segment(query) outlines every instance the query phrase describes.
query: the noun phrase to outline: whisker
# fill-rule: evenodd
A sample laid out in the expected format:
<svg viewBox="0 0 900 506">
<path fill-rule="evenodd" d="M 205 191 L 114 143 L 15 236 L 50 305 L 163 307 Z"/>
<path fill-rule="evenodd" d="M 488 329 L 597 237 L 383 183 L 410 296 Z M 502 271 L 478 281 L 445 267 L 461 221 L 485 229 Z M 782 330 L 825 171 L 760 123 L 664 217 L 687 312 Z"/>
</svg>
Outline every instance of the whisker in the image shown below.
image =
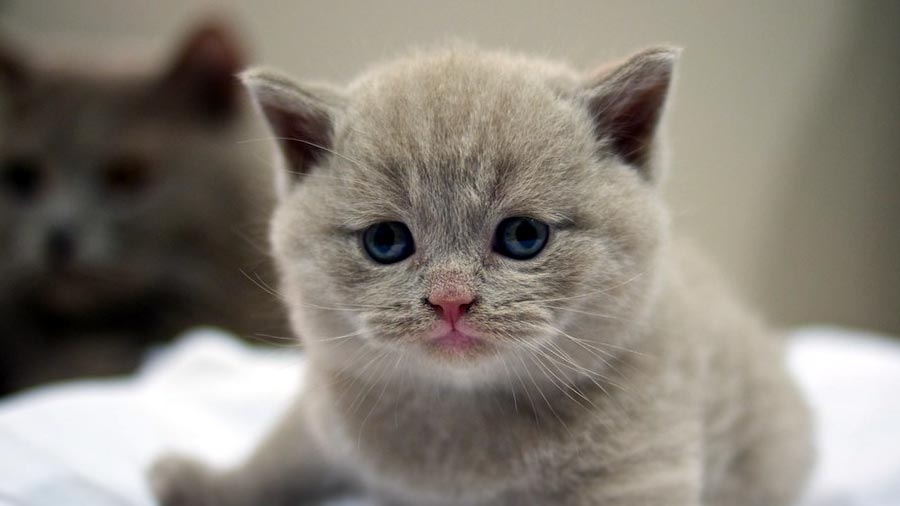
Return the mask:
<svg viewBox="0 0 900 506">
<path fill-rule="evenodd" d="M 361 423 L 358 435 L 357 448 L 361 446 L 362 435 L 366 424 L 368 420 L 374 412 L 384 396 L 390 381 L 383 381 L 383 386 L 379 395 L 371 407 L 366 416 Z M 394 364 L 393 369 L 396 370 L 399 366 L 401 361 L 405 355 L 402 351 L 398 356 L 397 360 Z M 378 381 L 382 381 L 387 374 L 388 368 L 383 368 L 382 374 L 379 377 Z"/>
<path fill-rule="evenodd" d="M 238 140 L 237 144 L 243 144 L 251 142 L 268 141 L 285 141 L 298 142 L 332 154 L 349 162 L 364 170 L 369 170 L 371 169 L 361 162 L 324 146 L 302 139 L 291 137 L 268 136 L 264 137 L 252 138 Z"/>
<path fill-rule="evenodd" d="M 356 336 L 363 334 L 366 330 L 361 329 L 347 334 L 332 337 L 322 338 L 317 338 L 305 337 L 305 339 L 316 342 L 331 342 Z"/>
<path fill-rule="evenodd" d="M 498 359 L 499 357 L 501 363 L 504 367 L 509 385 L 510 391 L 512 395 L 514 406 L 516 413 L 519 413 L 518 407 L 518 403 L 516 394 L 514 386 L 512 385 L 512 381 L 511 372 L 508 364 L 505 358 L 499 351 L 495 351 L 494 354 Z"/>
<path fill-rule="evenodd" d="M 574 337 L 560 329 L 545 323 L 543 326 L 575 342 L 590 343 L 591 345 L 604 347 L 612 349 L 645 357 L 652 358 L 652 356 L 642 352 L 617 345 L 600 341 L 590 341 Z"/>
<path fill-rule="evenodd" d="M 249 339 L 271 346 L 276 346 L 284 348 L 302 348 L 302 344 L 297 339 L 284 336 L 279 336 L 262 333 L 246 334 L 245 336 Z M 274 340 L 276 342 L 268 341 L 270 340 Z M 289 344 L 285 344 L 286 341 Z"/>
<path fill-rule="evenodd" d="M 575 299 L 580 298 L 607 293 L 611 291 L 631 283 L 643 276 L 644 272 L 639 272 L 621 283 L 599 290 L 595 291 L 572 296 L 546 299 L 528 299 L 527 302 L 538 303 L 551 302 Z"/>
<path fill-rule="evenodd" d="M 610 319 L 621 320 L 630 321 L 620 316 L 599 313 L 595 313 L 579 309 L 556 306 L 545 305 L 544 307 L 554 309 L 576 313 L 601 318 Z"/>
<path fill-rule="evenodd" d="M 553 407 L 549 400 L 543 392 L 531 373 L 531 372 L 520 355 L 518 355 L 519 360 L 521 361 L 524 369 L 538 393 L 542 397 L 550 411 L 553 415 L 560 423 L 569 435 L 573 436 L 567 425 L 553 408 Z"/>
<path fill-rule="evenodd" d="M 548 377 L 551 383 L 562 393 L 581 408 L 586 409 L 588 408 L 571 395 L 567 389 L 572 389 L 588 403 L 593 404 L 590 400 L 586 398 L 583 394 L 572 386 L 570 382 L 565 380 L 552 371 L 549 367 L 541 363 L 540 358 L 546 358 L 552 361 L 551 357 L 544 355 L 538 349 L 534 355 L 528 355 L 532 362 L 536 364 Z"/>
</svg>

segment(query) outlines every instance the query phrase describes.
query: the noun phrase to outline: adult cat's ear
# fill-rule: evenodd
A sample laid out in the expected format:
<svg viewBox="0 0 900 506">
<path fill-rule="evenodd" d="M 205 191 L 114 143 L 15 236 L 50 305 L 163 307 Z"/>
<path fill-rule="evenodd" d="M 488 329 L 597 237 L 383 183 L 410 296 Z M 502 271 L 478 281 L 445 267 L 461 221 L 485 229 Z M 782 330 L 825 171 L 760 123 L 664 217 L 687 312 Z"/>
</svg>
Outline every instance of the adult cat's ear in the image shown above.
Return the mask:
<svg viewBox="0 0 900 506">
<path fill-rule="evenodd" d="M 215 119 L 225 118 L 237 111 L 240 103 L 241 91 L 236 75 L 246 64 L 242 46 L 235 31 L 220 21 L 210 20 L 195 26 L 189 33 L 176 51 L 176 56 L 163 76 L 163 89 L 169 94 L 182 101 L 184 106 L 199 114 Z"/>
<path fill-rule="evenodd" d="M 0 39 L 0 86 L 14 90 L 23 86 L 29 79 L 29 69 L 23 58 L 16 49 L 6 43 L 4 40 Z"/>
<path fill-rule="evenodd" d="M 291 181 L 298 181 L 332 149 L 335 119 L 344 106 L 345 99 L 339 92 L 325 86 L 297 85 L 291 79 L 272 71 L 261 69 L 254 69 L 242 73 L 240 77 L 272 131 L 285 161 Z"/>
<path fill-rule="evenodd" d="M 672 47 L 654 47 L 640 52 L 630 57 L 623 63 L 597 71 L 587 82 L 588 106 L 593 117 L 598 140 L 626 163 L 636 168 L 646 179 L 654 179 L 653 167 L 657 128 L 663 113 L 673 77 L 674 66 L 682 50 Z"/>
</svg>

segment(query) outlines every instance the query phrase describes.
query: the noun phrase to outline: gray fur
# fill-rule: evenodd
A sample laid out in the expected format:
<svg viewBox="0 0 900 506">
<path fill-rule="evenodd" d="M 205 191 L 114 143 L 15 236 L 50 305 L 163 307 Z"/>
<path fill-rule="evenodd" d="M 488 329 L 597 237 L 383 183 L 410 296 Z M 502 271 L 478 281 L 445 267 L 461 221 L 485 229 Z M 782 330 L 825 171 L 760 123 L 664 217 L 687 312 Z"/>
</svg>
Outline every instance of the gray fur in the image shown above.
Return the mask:
<svg viewBox="0 0 900 506">
<path fill-rule="evenodd" d="M 292 505 L 343 487 L 360 489 L 387 505 L 639 505 L 776 506 L 790 504 L 804 485 L 811 457 L 807 409 L 785 371 L 779 338 L 732 298 L 695 253 L 668 238 L 668 220 L 657 185 L 665 166 L 656 130 L 678 51 L 662 47 L 641 52 L 617 67 L 584 78 L 560 65 L 455 45 L 376 67 L 342 90 L 330 89 L 322 99 L 323 87 L 302 86 L 269 71 L 250 71 L 242 77 L 266 115 L 284 113 L 285 100 L 301 121 L 290 137 L 327 134 L 326 157 L 282 157 L 287 169 L 303 176 L 286 179 L 271 236 L 293 325 L 309 352 L 304 394 L 250 461 L 236 470 L 218 474 L 185 460 L 164 460 L 154 469 L 153 484 L 164 505 Z M 443 283 L 476 291 L 478 300 L 465 317 L 487 344 L 463 354 L 441 353 L 423 337 L 437 318 L 422 298 Z M 540 255 L 528 261 L 509 260 L 491 252 L 490 240 L 498 221 L 510 216 L 530 216 L 552 224 L 551 240 Z M 360 245 L 360 229 L 380 220 L 403 221 L 412 231 L 418 250 L 408 260 L 387 266 L 368 261 Z M 628 140 L 629 149 L 643 149 L 641 157 L 617 151 L 616 128 L 635 119 L 652 122 L 629 130 L 648 137 Z M 276 135 L 284 136 L 283 124 L 273 123 Z"/>
<path fill-rule="evenodd" d="M 253 127 L 252 113 L 234 74 L 244 58 L 229 32 L 217 25 L 198 26 L 165 68 L 77 67 L 58 61 L 41 64 L 12 55 L 0 56 L 0 68 L 17 69 L 0 74 L 5 110 L 0 121 L 0 316 L 0 392 L 73 375 L 123 373 L 136 365 L 149 342 L 166 340 L 193 325 L 218 325 L 244 334 L 283 332 L 281 306 L 250 277 L 266 279 L 271 268 L 265 253 L 266 221 L 272 209 L 271 169 L 244 139 L 260 137 Z M 39 180 L 32 196 L 18 193 L 14 172 L 23 163 L 38 170 Z M 62 259 L 53 257 L 54 231 L 62 231 L 70 240 Z"/>
</svg>

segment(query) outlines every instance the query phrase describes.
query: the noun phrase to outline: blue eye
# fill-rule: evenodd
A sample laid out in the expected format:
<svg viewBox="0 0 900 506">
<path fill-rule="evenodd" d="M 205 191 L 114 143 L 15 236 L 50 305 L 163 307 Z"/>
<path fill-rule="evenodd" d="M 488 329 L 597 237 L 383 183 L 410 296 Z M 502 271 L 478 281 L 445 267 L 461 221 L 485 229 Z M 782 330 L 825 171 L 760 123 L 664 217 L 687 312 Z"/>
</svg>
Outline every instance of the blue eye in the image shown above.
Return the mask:
<svg viewBox="0 0 900 506">
<path fill-rule="evenodd" d="M 494 245 L 494 250 L 500 254 L 518 260 L 526 260 L 535 257 L 545 246 L 549 237 L 549 226 L 542 222 L 531 218 L 514 217 L 503 220 L 498 226 L 495 234 Z"/>
<path fill-rule="evenodd" d="M 412 234 L 405 224 L 398 222 L 381 222 L 370 226 L 363 232 L 363 245 L 368 255 L 377 262 L 383 264 L 389 264 L 401 261 L 412 255 L 415 250 Z"/>
</svg>

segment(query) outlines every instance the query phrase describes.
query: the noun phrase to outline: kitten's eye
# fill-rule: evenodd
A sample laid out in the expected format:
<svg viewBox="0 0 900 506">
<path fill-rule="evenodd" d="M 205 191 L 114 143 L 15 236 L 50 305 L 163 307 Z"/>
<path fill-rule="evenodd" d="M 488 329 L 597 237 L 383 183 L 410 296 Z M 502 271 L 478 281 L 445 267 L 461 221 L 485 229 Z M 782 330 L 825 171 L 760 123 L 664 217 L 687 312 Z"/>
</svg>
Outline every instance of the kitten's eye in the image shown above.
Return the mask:
<svg viewBox="0 0 900 506">
<path fill-rule="evenodd" d="M 549 235 L 549 226 L 542 222 L 531 218 L 517 217 L 512 217 L 504 220 L 498 225 L 495 235 L 493 249 L 500 254 L 518 260 L 526 260 L 535 257 L 546 245 Z"/>
<path fill-rule="evenodd" d="M 378 263 L 389 264 L 401 261 L 412 255 L 415 250 L 412 234 L 406 225 L 400 222 L 381 222 L 368 227 L 363 234 L 363 245 L 368 255 Z"/>
<path fill-rule="evenodd" d="M 129 156 L 124 156 L 113 159 L 106 167 L 103 175 L 105 185 L 111 190 L 118 192 L 135 192 L 140 190 L 147 186 L 151 181 L 149 166 L 148 162 L 140 157 L 131 155 Z"/>
<path fill-rule="evenodd" d="M 40 189 L 42 182 L 43 176 L 39 162 L 35 159 L 27 157 L 16 157 L 5 162 L 2 168 L 2 185 L 19 197 L 24 198 L 29 198 L 35 195 Z"/>
</svg>

